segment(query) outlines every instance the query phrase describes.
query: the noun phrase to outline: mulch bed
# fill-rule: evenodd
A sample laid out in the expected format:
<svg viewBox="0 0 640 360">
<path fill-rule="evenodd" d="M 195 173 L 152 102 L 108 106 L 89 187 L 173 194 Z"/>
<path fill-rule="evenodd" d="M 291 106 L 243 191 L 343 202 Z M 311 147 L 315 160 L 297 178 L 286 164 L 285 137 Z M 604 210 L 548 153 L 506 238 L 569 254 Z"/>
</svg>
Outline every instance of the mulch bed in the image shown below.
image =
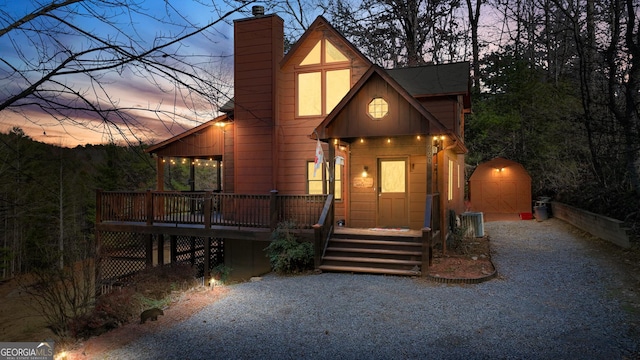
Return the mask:
<svg viewBox="0 0 640 360">
<path fill-rule="evenodd" d="M 465 238 L 449 245 L 446 251 L 443 251 L 441 245 L 435 248 L 433 256 L 432 265 L 429 267 L 427 277 L 432 280 L 445 283 L 479 283 L 494 278 L 497 274 L 490 255 L 490 240 L 488 236 L 478 238 Z"/>
</svg>

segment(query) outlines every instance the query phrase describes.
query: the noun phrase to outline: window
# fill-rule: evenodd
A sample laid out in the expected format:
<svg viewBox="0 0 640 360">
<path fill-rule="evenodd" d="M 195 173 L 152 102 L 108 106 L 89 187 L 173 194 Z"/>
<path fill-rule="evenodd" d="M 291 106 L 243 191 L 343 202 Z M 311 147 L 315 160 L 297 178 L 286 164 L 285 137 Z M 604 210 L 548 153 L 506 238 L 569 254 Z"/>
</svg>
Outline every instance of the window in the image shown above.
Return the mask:
<svg viewBox="0 0 640 360">
<path fill-rule="evenodd" d="M 329 114 L 349 90 L 351 86 L 351 76 L 349 68 L 337 69 L 326 69 L 322 67 L 325 65 L 331 65 L 343 62 L 348 64 L 349 59 L 332 44 L 326 39 L 317 42 L 312 49 L 300 63 L 300 71 L 297 75 L 296 91 L 297 99 L 297 116 L 319 116 Z"/>
<path fill-rule="evenodd" d="M 368 114 L 374 119 L 379 119 L 387 115 L 388 111 L 388 103 L 382 98 L 375 98 L 368 104 Z"/>
<path fill-rule="evenodd" d="M 327 194 L 329 186 L 329 173 L 323 163 L 322 169 L 325 169 L 324 178 L 323 180 L 323 171 L 315 171 L 315 177 L 314 174 L 314 168 L 315 164 L 313 160 L 307 163 L 308 194 Z M 335 165 L 335 199 L 339 201 L 342 197 L 342 184 L 341 180 L 343 167 L 342 165 Z"/>
</svg>

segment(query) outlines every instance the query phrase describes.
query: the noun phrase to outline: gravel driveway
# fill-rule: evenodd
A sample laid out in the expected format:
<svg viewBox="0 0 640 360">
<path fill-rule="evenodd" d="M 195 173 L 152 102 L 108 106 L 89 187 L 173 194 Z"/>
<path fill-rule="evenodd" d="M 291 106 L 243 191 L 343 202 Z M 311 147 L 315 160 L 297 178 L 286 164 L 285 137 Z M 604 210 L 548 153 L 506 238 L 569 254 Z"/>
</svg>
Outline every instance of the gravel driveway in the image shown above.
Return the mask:
<svg viewBox="0 0 640 360">
<path fill-rule="evenodd" d="M 106 356 L 115 359 L 429 359 L 635 359 L 640 356 L 640 311 L 628 311 L 620 295 L 630 285 L 620 267 L 594 244 L 570 231 L 570 227 L 556 218 L 543 221 L 488 222 L 485 228 L 492 241 L 492 258 L 500 277 L 477 285 L 448 285 L 403 277 L 327 273 L 295 277 L 265 276 L 262 281 L 232 285 L 229 295 L 198 313 L 187 321 L 113 351 Z"/>
</svg>

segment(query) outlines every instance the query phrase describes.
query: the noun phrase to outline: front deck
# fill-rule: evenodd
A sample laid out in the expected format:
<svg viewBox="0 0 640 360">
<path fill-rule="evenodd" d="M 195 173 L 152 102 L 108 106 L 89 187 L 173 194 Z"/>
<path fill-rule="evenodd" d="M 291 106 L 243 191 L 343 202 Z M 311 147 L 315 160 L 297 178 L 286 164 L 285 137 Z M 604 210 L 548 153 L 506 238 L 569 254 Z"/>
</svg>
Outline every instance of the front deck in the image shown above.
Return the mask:
<svg viewBox="0 0 640 360">
<path fill-rule="evenodd" d="M 301 238 L 314 243 L 316 268 L 320 267 L 328 242 L 335 235 L 347 236 L 393 237 L 423 242 L 423 259 L 429 259 L 432 233 L 430 227 L 423 230 L 393 229 L 357 229 L 333 226 L 333 197 L 329 195 L 280 195 L 274 192 L 268 195 L 249 195 L 208 192 L 106 192 L 98 191 L 96 201 L 96 238 L 98 242 L 98 285 L 102 287 L 125 281 L 127 277 L 147 267 L 182 262 L 187 262 L 200 269 L 200 276 L 207 277 L 210 270 L 220 263 L 233 267 L 235 271 L 246 270 L 244 278 L 269 271 L 269 264 L 263 251 L 271 237 L 272 232 L 280 222 L 289 221 L 294 222 Z"/>
</svg>

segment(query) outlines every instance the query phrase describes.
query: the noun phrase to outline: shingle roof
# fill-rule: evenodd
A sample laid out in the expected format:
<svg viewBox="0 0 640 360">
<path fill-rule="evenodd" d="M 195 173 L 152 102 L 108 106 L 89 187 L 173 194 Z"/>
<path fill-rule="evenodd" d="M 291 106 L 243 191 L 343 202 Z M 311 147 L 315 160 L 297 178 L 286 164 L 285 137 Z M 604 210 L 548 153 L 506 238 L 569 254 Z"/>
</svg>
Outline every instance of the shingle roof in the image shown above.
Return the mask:
<svg viewBox="0 0 640 360">
<path fill-rule="evenodd" d="M 434 95 L 467 93 L 469 90 L 469 62 L 460 62 L 456 63 L 437 65 L 429 65 L 385 70 L 385 71 L 414 97 Z"/>
</svg>

